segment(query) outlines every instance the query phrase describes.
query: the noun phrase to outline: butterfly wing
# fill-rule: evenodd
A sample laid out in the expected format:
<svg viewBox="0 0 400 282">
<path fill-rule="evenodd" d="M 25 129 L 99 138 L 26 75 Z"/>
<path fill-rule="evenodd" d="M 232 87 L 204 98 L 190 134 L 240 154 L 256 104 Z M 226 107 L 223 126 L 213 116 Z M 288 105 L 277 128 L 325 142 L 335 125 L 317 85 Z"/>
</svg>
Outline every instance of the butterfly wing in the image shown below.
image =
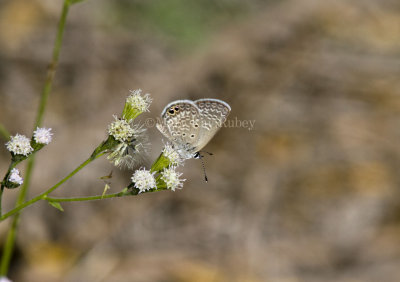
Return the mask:
<svg viewBox="0 0 400 282">
<path fill-rule="evenodd" d="M 161 115 L 163 124 L 157 124 L 157 127 L 163 135 L 167 137 L 171 141 L 184 157 L 189 158 L 197 151 L 195 144 L 198 143 L 200 128 L 200 112 L 197 106 L 191 100 L 177 100 L 167 105 L 164 109 Z"/>
<path fill-rule="evenodd" d="M 162 119 L 162 123 L 158 123 L 157 127 L 162 134 L 172 142 L 182 157 L 187 158 L 193 157 L 195 153 L 202 149 L 212 138 L 224 123 L 231 110 L 230 106 L 221 100 L 208 98 L 194 101 L 186 100 L 179 100 L 172 102 L 165 107 L 161 115 Z"/>
<path fill-rule="evenodd" d="M 231 110 L 230 106 L 226 102 L 216 99 L 207 98 L 205 99 L 201 99 L 194 101 L 194 103 L 200 111 L 201 125 L 198 141 L 195 145 L 197 151 L 201 150 L 212 138 L 222 126 L 225 121 Z"/>
</svg>

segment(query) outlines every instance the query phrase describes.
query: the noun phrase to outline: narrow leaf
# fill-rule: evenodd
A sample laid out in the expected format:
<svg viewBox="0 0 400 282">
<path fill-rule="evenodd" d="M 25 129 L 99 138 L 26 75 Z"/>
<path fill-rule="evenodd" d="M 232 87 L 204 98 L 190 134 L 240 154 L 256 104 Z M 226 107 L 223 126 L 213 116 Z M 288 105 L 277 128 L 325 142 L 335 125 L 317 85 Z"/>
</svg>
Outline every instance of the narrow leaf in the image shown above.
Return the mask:
<svg viewBox="0 0 400 282">
<path fill-rule="evenodd" d="M 64 210 L 59 202 L 48 201 L 49 204 L 55 208 L 63 212 Z"/>
<path fill-rule="evenodd" d="M 109 190 L 111 188 L 109 184 L 107 183 L 106 182 L 104 190 L 102 194 L 102 199 L 104 197 L 108 189 Z"/>
</svg>

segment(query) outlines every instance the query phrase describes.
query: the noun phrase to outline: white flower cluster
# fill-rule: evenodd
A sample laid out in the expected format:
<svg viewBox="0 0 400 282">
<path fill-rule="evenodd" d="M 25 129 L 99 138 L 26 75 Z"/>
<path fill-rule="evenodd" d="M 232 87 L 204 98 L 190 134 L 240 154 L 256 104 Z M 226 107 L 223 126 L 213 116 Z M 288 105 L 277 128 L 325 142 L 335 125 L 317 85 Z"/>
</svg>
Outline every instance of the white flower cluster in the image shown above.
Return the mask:
<svg viewBox="0 0 400 282">
<path fill-rule="evenodd" d="M 30 139 L 23 135 L 17 134 L 15 136 L 11 136 L 11 140 L 10 141 L 6 143 L 7 150 L 11 152 L 16 155 L 23 155 L 27 156 L 29 154 L 33 151 L 33 149 L 30 144 Z"/>
<path fill-rule="evenodd" d="M 34 135 L 33 136 L 36 143 L 41 144 L 48 144 L 52 141 L 52 137 L 53 133 L 51 133 L 52 128 L 41 128 L 37 127 L 36 131 L 34 131 Z"/>
<path fill-rule="evenodd" d="M 115 121 L 109 125 L 108 133 L 119 143 L 113 147 L 108 157 L 116 166 L 120 166 L 124 165 L 129 168 L 133 168 L 147 151 L 148 142 L 145 134 L 145 130 L 140 126 L 132 126 L 132 122 L 140 113 L 149 111 L 149 107 L 152 100 L 149 94 L 142 95 L 142 89 L 133 90 L 127 98 L 122 114 L 122 118 L 115 117 Z M 141 193 L 157 188 L 157 182 L 160 178 L 164 182 L 163 187 L 174 191 L 183 187 L 183 182 L 186 180 L 180 178 L 182 173 L 176 172 L 176 166 L 183 164 L 184 160 L 171 144 L 166 144 L 163 150 L 163 155 L 168 161 L 168 165 L 173 165 L 160 171 L 156 171 L 152 172 L 143 168 L 136 170 L 131 178 L 135 188 Z M 157 180 L 155 174 L 159 173 Z"/>
<path fill-rule="evenodd" d="M 131 91 L 131 93 L 126 100 L 121 119 L 114 115 L 115 121 L 110 124 L 108 128 L 108 134 L 113 137 L 118 143 L 109 152 L 108 158 L 115 166 L 132 168 L 139 163 L 146 157 L 149 144 L 145 128 L 138 124 L 132 125 L 135 118 L 143 112 L 148 111 L 150 104 L 152 101 L 149 94 L 142 95 L 142 90 L 138 89 L 138 90 Z"/>
<path fill-rule="evenodd" d="M 114 115 L 115 121 L 110 124 L 108 128 L 108 131 L 109 135 L 113 136 L 117 141 L 121 141 L 122 142 L 126 141 L 133 136 L 135 132 L 134 130 L 127 121 L 123 119 L 119 119 L 115 116 Z"/>
<path fill-rule="evenodd" d="M 136 170 L 132 177 L 131 178 L 133 183 L 135 183 L 135 187 L 138 189 L 140 193 L 143 192 L 156 188 L 156 181 L 154 176 L 155 172 L 151 172 L 143 168 L 143 169 Z"/>
<path fill-rule="evenodd" d="M 133 175 L 131 179 L 134 184 L 135 184 L 135 188 L 139 189 L 139 193 L 151 190 L 157 188 L 157 182 L 154 176 L 156 172 L 151 172 L 143 168 L 142 169 L 136 170 Z M 187 179 L 180 179 L 182 173 L 177 172 L 175 167 L 170 167 L 164 169 L 161 173 L 161 179 L 166 183 L 167 189 L 174 191 L 183 187 L 183 182 Z"/>
<path fill-rule="evenodd" d="M 177 189 L 182 189 L 183 187 L 183 182 L 187 179 L 180 179 L 180 175 L 181 177 L 182 173 L 177 172 L 175 167 L 171 167 L 164 169 L 161 173 L 161 178 L 166 184 L 168 189 L 170 189 L 173 191 L 175 191 Z"/>
<path fill-rule="evenodd" d="M 24 184 L 23 183 L 23 179 L 20 175 L 20 173 L 18 169 L 17 168 L 13 168 L 11 171 L 11 173 L 8 179 L 10 182 L 20 185 Z M 1 282 L 1 279 L 0 281 Z"/>
<path fill-rule="evenodd" d="M 142 162 L 147 155 L 149 146 L 148 137 L 146 134 L 146 129 L 139 125 L 134 125 L 133 127 L 129 126 L 129 131 L 122 140 L 118 140 L 121 142 L 114 147 L 110 153 L 107 158 L 117 167 L 126 167 L 132 169 L 136 165 Z"/>
<path fill-rule="evenodd" d="M 183 161 L 184 161 L 177 151 L 174 149 L 170 143 L 167 143 L 164 147 L 163 152 L 162 150 L 163 155 L 167 158 L 172 165 L 183 165 Z"/>
<path fill-rule="evenodd" d="M 145 95 L 141 95 L 142 91 L 141 89 L 136 89 L 138 90 L 132 90 L 130 91 L 131 93 L 126 100 L 126 104 L 127 102 L 132 108 L 136 108 L 138 111 L 143 112 L 147 112 L 149 111 L 149 107 L 152 101 L 150 94 L 146 93 Z"/>
<path fill-rule="evenodd" d="M 7 150 L 11 152 L 16 155 L 22 155 L 27 156 L 34 151 L 31 145 L 31 140 L 24 135 L 16 134 L 15 136 L 11 136 L 11 140 L 6 143 Z M 47 145 L 52 141 L 52 137 L 51 128 L 42 128 L 36 127 L 38 128 L 34 131 L 33 138 L 37 144 L 42 144 Z"/>
</svg>

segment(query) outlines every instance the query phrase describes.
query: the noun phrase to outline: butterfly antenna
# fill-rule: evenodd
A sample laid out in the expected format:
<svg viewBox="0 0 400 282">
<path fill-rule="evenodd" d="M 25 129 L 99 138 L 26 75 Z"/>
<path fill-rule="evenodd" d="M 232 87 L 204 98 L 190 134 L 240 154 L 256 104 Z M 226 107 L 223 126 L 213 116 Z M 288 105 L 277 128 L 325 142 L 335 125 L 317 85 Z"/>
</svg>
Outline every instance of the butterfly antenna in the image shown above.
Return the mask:
<svg viewBox="0 0 400 282">
<path fill-rule="evenodd" d="M 205 165 L 203 158 L 204 156 L 199 152 L 197 152 L 194 157 L 195 158 L 200 159 L 201 161 L 203 171 L 204 175 L 204 178 L 207 183 L 208 181 L 208 179 L 206 174 Z"/>
<path fill-rule="evenodd" d="M 203 158 L 204 156 L 201 155 L 200 159 L 201 161 L 203 170 L 204 176 L 205 181 L 208 182 L 208 179 L 206 173 L 205 164 Z"/>
</svg>

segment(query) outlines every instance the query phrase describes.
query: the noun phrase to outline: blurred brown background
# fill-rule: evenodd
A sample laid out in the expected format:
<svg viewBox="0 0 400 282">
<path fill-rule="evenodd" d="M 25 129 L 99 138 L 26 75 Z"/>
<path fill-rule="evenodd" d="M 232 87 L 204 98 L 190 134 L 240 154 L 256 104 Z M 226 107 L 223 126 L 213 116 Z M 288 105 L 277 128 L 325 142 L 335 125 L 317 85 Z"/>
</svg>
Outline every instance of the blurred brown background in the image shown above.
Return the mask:
<svg viewBox="0 0 400 282">
<path fill-rule="evenodd" d="M 400 2 L 396 0 L 333 1 L 221 0 L 185 0 L 127 1 L 88 0 L 71 8 L 59 65 L 45 118 L 45 125 L 54 129 L 54 142 L 38 154 L 30 197 L 51 186 L 89 156 L 95 146 L 105 138 L 106 127 L 121 110 L 129 89 L 141 88 L 154 98 L 150 113 L 143 115 L 140 120 L 158 117 L 164 106 L 174 99 L 220 98 L 232 106 L 231 120 L 255 120 L 255 128 L 222 128 L 206 148 L 215 154 L 205 160 L 210 183 L 204 183 L 200 161 L 189 160 L 183 169 L 186 180 L 183 190 L 147 194 L 133 197 L 84 203 L 64 203 L 64 214 L 41 202 L 27 209 L 23 214 L 10 276 L 15 281 L 177 281 L 181 282 L 220 281 L 399 281 L 400 277 L 400 63 Z M 30 134 L 53 43 L 62 0 L 2 0 L 0 5 L 0 122 L 12 133 Z M 61 196 L 102 194 L 104 183 L 98 179 L 113 170 L 112 193 L 127 185 L 132 171 L 114 169 L 105 159 L 100 159 L 69 181 L 54 194 Z M 155 128 L 149 128 L 152 150 L 148 166 L 162 149 L 161 135 Z M 5 173 L 9 160 L 8 152 L 0 146 L 0 172 Z M 18 191 L 6 190 L 4 205 L 10 210 Z M 2 243 L 10 221 L 0 223 L 0 235 Z"/>
</svg>

